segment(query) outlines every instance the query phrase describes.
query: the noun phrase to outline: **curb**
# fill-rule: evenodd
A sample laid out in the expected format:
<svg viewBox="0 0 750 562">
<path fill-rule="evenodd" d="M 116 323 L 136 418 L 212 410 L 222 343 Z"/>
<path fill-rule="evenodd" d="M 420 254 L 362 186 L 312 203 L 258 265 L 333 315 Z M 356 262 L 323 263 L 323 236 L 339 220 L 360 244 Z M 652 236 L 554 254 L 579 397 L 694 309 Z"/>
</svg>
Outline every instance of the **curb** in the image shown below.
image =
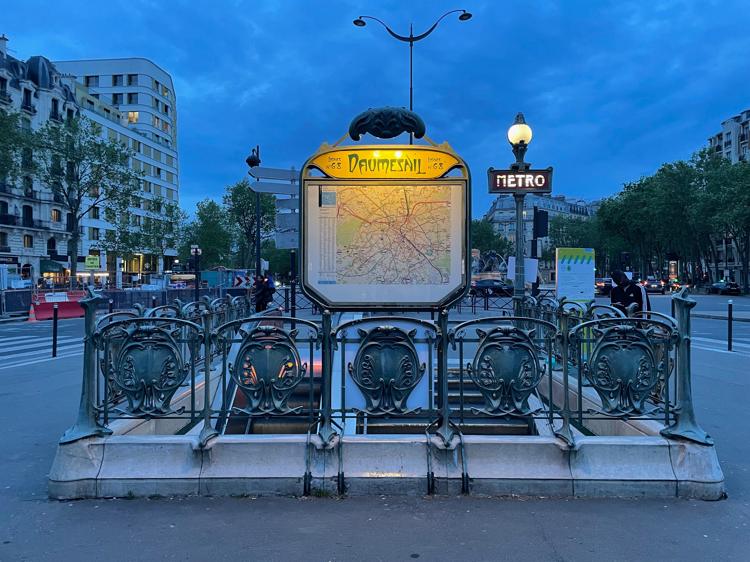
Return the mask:
<svg viewBox="0 0 750 562">
<path fill-rule="evenodd" d="M 694 313 L 690 315 L 693 318 L 710 319 L 727 321 L 728 317 L 726 316 Z M 741 318 L 733 317 L 733 322 L 750 322 L 750 318 Z"/>
</svg>

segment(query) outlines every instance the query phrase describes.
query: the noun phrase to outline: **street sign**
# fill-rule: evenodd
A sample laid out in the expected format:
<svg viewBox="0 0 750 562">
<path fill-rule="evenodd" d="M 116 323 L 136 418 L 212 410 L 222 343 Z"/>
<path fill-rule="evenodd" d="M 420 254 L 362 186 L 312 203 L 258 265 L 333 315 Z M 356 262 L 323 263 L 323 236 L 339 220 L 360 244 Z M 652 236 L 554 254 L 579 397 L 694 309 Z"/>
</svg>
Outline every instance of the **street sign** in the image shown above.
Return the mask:
<svg viewBox="0 0 750 562">
<path fill-rule="evenodd" d="M 289 195 L 299 195 L 299 186 L 291 183 L 283 183 L 261 182 L 256 181 L 251 184 L 251 189 L 256 192 Z"/>
<path fill-rule="evenodd" d="M 277 210 L 286 210 L 299 211 L 300 205 L 299 206 L 300 200 L 297 198 L 292 198 L 288 199 L 276 199 L 275 202 Z"/>
<path fill-rule="evenodd" d="M 488 169 L 489 189 L 489 193 L 551 193 L 552 189 L 552 176 L 553 168 L 549 168 L 540 170 L 496 170 L 492 168 Z"/>
<path fill-rule="evenodd" d="M 297 231 L 299 226 L 299 213 L 277 213 L 275 224 L 277 229 L 284 230 L 293 230 Z"/>
<path fill-rule="evenodd" d="M 410 145 L 393 147 L 341 148 L 325 151 L 315 156 L 308 164 L 333 178 L 344 179 L 434 179 L 443 176 L 452 169 L 460 165 L 460 161 L 455 155 L 436 148 Z"/>
<path fill-rule="evenodd" d="M 299 179 L 299 172 L 293 168 L 289 169 L 285 169 L 261 167 L 250 168 L 250 174 L 257 179 L 262 179 L 295 182 Z"/>
<path fill-rule="evenodd" d="M 100 256 L 96 255 L 87 255 L 85 258 L 85 269 L 96 270 L 101 269 Z"/>
<path fill-rule="evenodd" d="M 559 300 L 564 298 L 569 301 L 588 303 L 594 299 L 595 277 L 595 254 L 592 248 L 556 248 L 556 296 Z"/>
</svg>

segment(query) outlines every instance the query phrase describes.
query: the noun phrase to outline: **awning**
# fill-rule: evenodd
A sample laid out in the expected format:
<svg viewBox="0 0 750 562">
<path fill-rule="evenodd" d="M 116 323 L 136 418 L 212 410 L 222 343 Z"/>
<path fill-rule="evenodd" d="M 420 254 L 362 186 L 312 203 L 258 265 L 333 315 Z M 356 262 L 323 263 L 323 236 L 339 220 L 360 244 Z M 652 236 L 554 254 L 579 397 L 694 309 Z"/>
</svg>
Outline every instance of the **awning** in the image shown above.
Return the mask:
<svg viewBox="0 0 750 562">
<path fill-rule="evenodd" d="M 65 273 L 65 267 L 60 263 L 52 260 L 44 259 L 40 259 L 40 267 L 41 273 Z"/>
</svg>

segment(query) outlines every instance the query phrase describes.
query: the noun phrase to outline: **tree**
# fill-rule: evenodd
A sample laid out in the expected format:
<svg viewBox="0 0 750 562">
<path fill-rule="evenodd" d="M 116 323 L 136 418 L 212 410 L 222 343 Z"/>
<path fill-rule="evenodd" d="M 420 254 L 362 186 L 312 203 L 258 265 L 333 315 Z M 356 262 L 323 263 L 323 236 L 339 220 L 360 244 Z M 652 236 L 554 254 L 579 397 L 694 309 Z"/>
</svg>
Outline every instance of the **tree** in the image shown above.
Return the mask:
<svg viewBox="0 0 750 562">
<path fill-rule="evenodd" d="M 157 255 L 161 264 L 166 250 L 177 248 L 180 241 L 183 237 L 183 231 L 187 216 L 176 203 L 167 202 L 162 198 L 155 198 L 149 202 L 149 215 L 144 218 L 143 226 L 140 233 L 143 249 Z"/>
<path fill-rule="evenodd" d="M 248 180 L 244 179 L 227 187 L 223 198 L 223 202 L 226 209 L 229 223 L 232 227 L 237 229 L 241 239 L 238 245 L 239 255 L 238 265 L 243 268 L 252 267 L 254 252 L 257 228 L 256 219 L 256 193 L 252 190 Z M 261 238 L 268 238 L 272 235 L 275 228 L 275 204 L 273 194 L 260 194 L 261 217 L 260 226 Z"/>
<path fill-rule="evenodd" d="M 71 263 L 71 284 L 76 277 L 78 255 L 81 236 L 80 227 L 81 220 L 95 207 L 100 207 L 107 203 L 128 203 L 140 187 L 140 175 L 129 167 L 130 150 L 117 142 L 103 139 L 101 135 L 101 126 L 85 117 L 73 117 L 61 125 L 51 120 L 34 134 L 34 153 L 38 176 L 51 190 L 68 212 L 68 228 L 70 232 L 68 243 L 68 253 Z"/>
<path fill-rule="evenodd" d="M 211 199 L 205 199 L 197 204 L 196 219 L 186 225 L 180 246 L 180 257 L 186 261 L 190 258 L 190 244 L 196 244 L 202 249 L 201 262 L 202 266 L 207 268 L 222 265 L 227 265 L 231 256 L 231 234 L 227 224 L 224 211 L 220 205 Z"/>
<path fill-rule="evenodd" d="M 500 256 L 507 257 L 512 251 L 512 243 L 505 237 L 495 232 L 494 228 L 491 222 L 485 219 L 474 219 L 471 223 L 471 248 L 479 250 L 481 254 L 491 251 L 496 251 Z"/>
<path fill-rule="evenodd" d="M 105 251 L 109 254 L 122 258 L 131 258 L 140 248 L 140 238 L 132 224 L 132 216 L 130 210 L 130 202 L 120 197 L 106 202 L 104 213 L 104 218 L 112 227 L 105 230 L 103 237 L 96 243 L 96 247 Z"/>
<path fill-rule="evenodd" d="M 20 118 L 18 113 L 12 112 L 7 112 L 0 110 L 0 183 L 7 182 L 14 183 L 18 176 L 22 166 L 22 156 L 24 149 L 29 146 L 28 134 L 24 130 L 20 128 Z"/>
</svg>

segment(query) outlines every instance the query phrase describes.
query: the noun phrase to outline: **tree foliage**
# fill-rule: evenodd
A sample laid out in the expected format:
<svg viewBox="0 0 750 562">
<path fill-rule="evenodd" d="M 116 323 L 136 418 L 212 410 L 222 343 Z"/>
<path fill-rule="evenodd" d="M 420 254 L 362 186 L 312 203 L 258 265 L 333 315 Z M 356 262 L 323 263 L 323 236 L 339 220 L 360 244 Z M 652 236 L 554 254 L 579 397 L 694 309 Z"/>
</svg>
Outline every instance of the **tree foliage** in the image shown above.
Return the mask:
<svg viewBox="0 0 750 562">
<path fill-rule="evenodd" d="M 257 194 L 252 190 L 248 180 L 244 179 L 227 187 L 223 198 L 223 202 L 227 213 L 227 220 L 232 229 L 236 230 L 240 239 L 237 244 L 238 254 L 238 266 L 242 268 L 252 267 L 257 229 L 256 210 Z M 260 194 L 260 207 L 261 215 L 260 225 L 261 239 L 266 239 L 272 235 L 275 227 L 275 204 L 273 194 Z"/>
<path fill-rule="evenodd" d="M 190 257 L 190 246 L 195 243 L 201 248 L 202 252 L 200 260 L 201 267 L 208 268 L 219 266 L 226 266 L 231 260 L 231 246 L 232 240 L 230 228 L 226 220 L 226 214 L 223 208 L 215 201 L 207 198 L 197 203 L 196 218 L 186 226 L 180 247 L 180 257 L 186 262 Z"/>
<path fill-rule="evenodd" d="M 507 257 L 513 250 L 512 243 L 505 237 L 495 232 L 494 228 L 491 222 L 485 219 L 474 219 L 471 223 L 471 248 L 479 250 L 481 254 L 491 251 L 496 251 L 500 256 Z"/>
</svg>

